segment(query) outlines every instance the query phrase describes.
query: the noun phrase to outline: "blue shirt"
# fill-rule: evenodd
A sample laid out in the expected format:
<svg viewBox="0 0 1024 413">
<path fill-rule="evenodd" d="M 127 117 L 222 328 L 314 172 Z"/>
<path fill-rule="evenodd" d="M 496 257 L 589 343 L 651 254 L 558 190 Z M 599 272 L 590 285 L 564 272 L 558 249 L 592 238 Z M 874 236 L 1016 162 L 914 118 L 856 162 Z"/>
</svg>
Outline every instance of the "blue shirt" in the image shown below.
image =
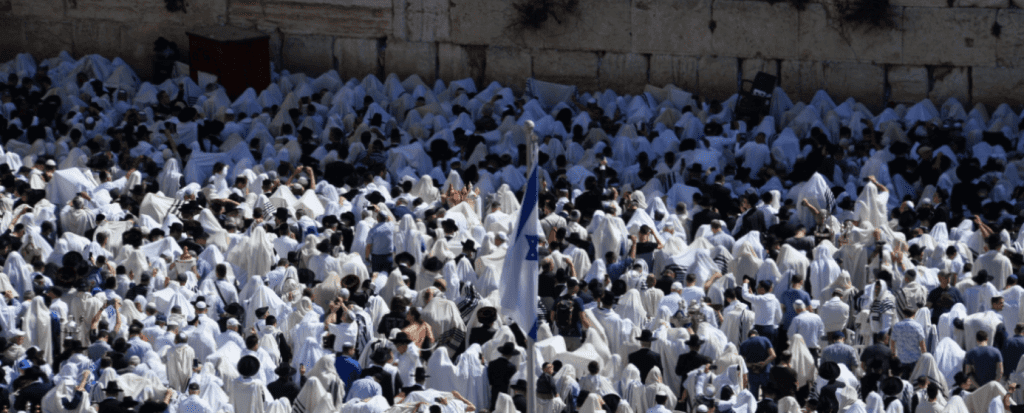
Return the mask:
<svg viewBox="0 0 1024 413">
<path fill-rule="evenodd" d="M 632 258 L 624 258 L 615 263 L 608 265 L 607 270 L 607 275 L 614 281 L 618 280 L 621 276 L 623 274 L 633 265 L 634 261 Z"/>
<path fill-rule="evenodd" d="M 353 384 L 359 377 L 361 373 L 361 368 L 357 360 L 347 356 L 342 355 L 337 357 L 336 356 L 335 367 L 338 374 L 345 384 L 345 389 L 347 393 Z"/>
<path fill-rule="evenodd" d="M 802 290 L 790 289 L 785 292 L 781 295 L 780 304 L 786 307 L 783 316 L 782 324 L 784 328 L 788 329 L 793 318 L 797 315 L 793 305 L 796 300 L 802 300 L 805 305 L 810 305 L 811 299 L 808 293 Z"/>
<path fill-rule="evenodd" d="M 773 349 L 771 342 L 766 337 L 760 336 L 754 336 L 741 343 L 739 350 L 739 354 L 749 363 L 754 363 L 766 360 L 769 356 L 769 350 Z M 765 367 L 764 374 L 769 373 L 771 368 L 771 362 Z"/>
<path fill-rule="evenodd" d="M 1011 373 L 1015 372 L 1020 359 L 1024 353 L 1024 335 L 1016 335 L 1005 341 L 1002 350 L 1002 355 L 1004 362 L 1004 371 L 1007 376 Z"/>
<path fill-rule="evenodd" d="M 982 386 L 996 379 L 996 370 L 997 364 L 1003 361 L 1001 353 L 993 347 L 988 345 L 984 346 L 979 346 L 967 352 L 963 362 L 965 366 L 970 364 L 974 366 L 974 372 L 978 386 Z"/>
<path fill-rule="evenodd" d="M 393 239 L 394 237 L 395 227 L 394 222 L 388 221 L 377 225 L 370 231 L 367 238 L 367 242 L 372 245 L 371 253 L 374 255 L 386 255 L 395 252 Z"/>
<path fill-rule="evenodd" d="M 904 319 L 893 326 L 892 340 L 895 340 L 896 355 L 900 362 L 906 364 L 912 364 L 917 362 L 921 355 L 920 342 L 925 340 L 926 337 L 923 328 L 921 324 L 911 319 Z"/>
</svg>

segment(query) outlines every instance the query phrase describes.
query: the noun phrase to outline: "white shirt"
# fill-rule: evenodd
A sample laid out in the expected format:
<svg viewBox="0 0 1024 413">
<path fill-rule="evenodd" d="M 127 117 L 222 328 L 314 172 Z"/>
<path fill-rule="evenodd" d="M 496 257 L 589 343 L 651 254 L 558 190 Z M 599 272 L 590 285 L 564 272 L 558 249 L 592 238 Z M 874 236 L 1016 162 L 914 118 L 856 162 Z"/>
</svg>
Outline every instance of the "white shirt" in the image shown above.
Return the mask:
<svg viewBox="0 0 1024 413">
<path fill-rule="evenodd" d="M 665 313 L 672 315 L 676 313 L 676 311 L 686 311 L 687 304 L 679 293 L 674 292 L 667 295 L 660 300 L 658 304 L 659 309 L 664 308 Z"/>
<path fill-rule="evenodd" d="M 346 323 L 330 324 L 329 327 L 330 333 L 335 334 L 335 341 L 334 352 L 341 352 L 343 344 L 347 342 L 353 343 L 353 344 L 357 342 L 358 328 L 356 321 L 352 323 Z"/>
<path fill-rule="evenodd" d="M 803 337 L 808 348 L 820 348 L 820 338 L 825 334 L 825 329 L 822 320 L 818 315 L 808 311 L 805 311 L 794 317 L 788 329 L 788 337 L 791 339 L 795 334 L 799 334 Z"/>
<path fill-rule="evenodd" d="M 755 325 L 772 325 L 776 326 L 781 324 L 782 318 L 782 312 L 780 303 L 774 294 L 769 293 L 761 295 L 754 295 L 744 286 L 742 289 L 742 295 L 745 300 L 751 303 L 755 316 Z"/>
<path fill-rule="evenodd" d="M 655 405 L 647 410 L 646 413 L 672 413 L 672 411 L 668 409 L 663 405 Z"/>
<path fill-rule="evenodd" d="M 681 294 L 686 303 L 691 303 L 695 299 L 699 301 L 702 301 L 705 294 L 704 289 L 696 286 L 692 286 L 684 288 Z"/>
</svg>

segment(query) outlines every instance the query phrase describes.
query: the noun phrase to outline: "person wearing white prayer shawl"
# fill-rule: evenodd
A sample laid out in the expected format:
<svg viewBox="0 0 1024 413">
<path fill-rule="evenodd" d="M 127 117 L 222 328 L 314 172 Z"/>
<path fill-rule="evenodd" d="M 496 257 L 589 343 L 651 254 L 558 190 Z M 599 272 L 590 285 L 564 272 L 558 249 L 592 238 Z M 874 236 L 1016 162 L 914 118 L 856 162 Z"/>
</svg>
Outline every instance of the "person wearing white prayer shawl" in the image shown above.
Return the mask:
<svg viewBox="0 0 1024 413">
<path fill-rule="evenodd" d="M 200 385 L 197 383 L 190 383 L 188 386 L 188 396 L 184 399 L 179 401 L 177 407 L 177 411 L 185 413 L 216 413 L 216 412 L 209 402 L 200 396 Z"/>
<path fill-rule="evenodd" d="M 998 289 L 991 283 L 992 279 L 992 275 L 985 270 L 983 270 L 974 274 L 973 279 L 975 285 L 968 288 L 963 295 L 968 314 L 975 314 L 981 312 L 987 311 L 991 309 L 991 300 L 999 294 Z"/>
<path fill-rule="evenodd" d="M 361 400 L 382 395 L 382 389 L 378 381 L 379 378 L 376 374 L 371 376 L 367 376 L 355 381 L 345 396 L 345 402 L 347 403 L 353 400 Z"/>
<path fill-rule="evenodd" d="M 600 375 L 600 364 L 596 361 L 591 361 L 588 365 L 588 374 L 582 377 L 579 381 L 581 391 L 587 391 L 602 397 L 606 395 L 616 393 L 611 383 L 607 377 Z"/>
<path fill-rule="evenodd" d="M 303 413 L 327 413 L 337 411 L 334 403 L 330 396 L 316 377 L 312 377 L 307 380 L 293 404 L 293 411 Z"/>
<path fill-rule="evenodd" d="M 245 348 L 245 341 L 242 337 L 239 332 L 241 325 L 237 319 L 231 318 L 226 323 L 226 330 L 217 337 L 217 347 L 223 347 L 229 341 L 233 342 L 238 345 L 239 348 Z"/>
<path fill-rule="evenodd" d="M 840 413 L 867 413 L 866 406 L 860 399 L 856 388 L 852 386 L 846 386 L 841 389 L 836 396 L 839 403 L 839 407 L 837 411 Z"/>
<path fill-rule="evenodd" d="M 238 363 L 237 370 L 240 376 L 230 382 L 227 387 L 227 391 L 231 405 L 235 407 L 236 411 L 243 411 L 257 413 L 264 413 L 266 405 L 270 401 L 270 394 L 263 381 L 253 377 L 261 370 L 260 362 L 255 356 L 247 355 L 241 358 Z"/>
<path fill-rule="evenodd" d="M 167 354 L 167 374 L 170 387 L 179 391 L 185 391 L 190 378 L 192 371 L 193 360 L 195 360 L 195 353 L 191 346 L 188 345 L 188 337 L 180 333 L 175 338 L 175 343 L 174 348 Z"/>
<path fill-rule="evenodd" d="M 1003 243 L 997 234 L 993 234 L 985 240 L 983 253 L 977 257 L 972 266 L 972 273 L 975 277 L 982 271 L 986 271 L 991 278 L 993 283 L 997 290 L 1001 290 L 1005 288 L 1007 277 L 1014 272 L 1009 258 L 1005 254 L 1001 253 Z"/>
</svg>

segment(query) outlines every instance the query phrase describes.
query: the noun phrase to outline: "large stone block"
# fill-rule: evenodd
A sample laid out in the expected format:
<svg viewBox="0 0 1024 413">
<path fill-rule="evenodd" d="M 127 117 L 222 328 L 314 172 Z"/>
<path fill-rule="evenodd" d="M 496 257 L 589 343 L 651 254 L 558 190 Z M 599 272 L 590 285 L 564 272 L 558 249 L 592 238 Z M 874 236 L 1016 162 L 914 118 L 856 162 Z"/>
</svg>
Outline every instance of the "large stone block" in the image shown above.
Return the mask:
<svg viewBox="0 0 1024 413">
<path fill-rule="evenodd" d="M 381 75 L 382 64 L 378 46 L 378 41 L 373 39 L 359 39 L 339 38 L 334 41 L 334 50 L 333 54 L 338 63 L 337 69 L 341 77 L 345 79 L 356 77 L 355 78 L 361 79 L 370 74 Z"/>
<path fill-rule="evenodd" d="M 890 101 L 897 103 L 904 103 L 911 104 L 916 103 L 923 99 L 928 97 L 929 83 L 928 71 L 925 67 L 902 66 L 896 66 L 889 68 L 887 76 L 890 90 Z"/>
<path fill-rule="evenodd" d="M 451 0 L 449 9 L 450 19 L 451 39 L 454 43 L 470 45 L 483 45 L 506 46 L 513 45 L 516 36 L 507 28 L 513 8 L 508 0 Z"/>
<path fill-rule="evenodd" d="M 397 73 L 402 79 L 415 73 L 426 82 L 433 82 L 437 76 L 437 45 L 433 43 L 395 42 L 388 42 L 385 52 L 385 73 Z"/>
<path fill-rule="evenodd" d="M 693 92 L 697 90 L 698 86 L 698 58 L 689 56 L 678 56 L 657 54 L 651 56 L 650 63 L 650 77 L 649 82 L 654 86 L 662 87 L 668 84 L 673 84 L 685 90 Z"/>
<path fill-rule="evenodd" d="M 8 10 L 3 10 L 13 16 L 26 17 L 40 17 L 48 19 L 59 19 L 64 17 L 65 13 L 64 4 L 64 0 L 7 0 L 9 8 L 5 7 Z M 78 0 L 83 2 L 89 0 Z M 95 0 L 91 0 L 93 2 L 98 2 Z"/>
<path fill-rule="evenodd" d="M 799 14 L 788 2 L 770 3 L 760 2 L 723 0 L 714 2 L 712 14 L 716 27 L 712 36 L 713 51 L 720 56 L 734 56 L 744 58 L 768 58 L 781 59 L 794 58 L 799 55 L 798 38 Z"/>
<path fill-rule="evenodd" d="M 890 0 L 890 5 L 896 7 L 924 7 L 947 8 L 949 7 L 949 0 Z"/>
<path fill-rule="evenodd" d="M 26 51 L 25 44 L 25 38 L 23 28 L 23 19 L 5 16 L 0 18 L 0 61 L 5 62 L 10 61 L 19 53 Z"/>
<path fill-rule="evenodd" d="M 979 8 L 990 8 L 1001 9 L 1009 7 L 1010 3 L 1010 0 L 955 0 L 954 6 L 966 8 L 970 7 Z"/>
<path fill-rule="evenodd" d="M 601 59 L 601 64 L 599 68 L 599 76 L 602 89 L 608 88 L 623 93 L 641 93 L 648 82 L 648 72 L 649 62 L 647 56 L 631 53 L 627 54 L 607 53 Z"/>
<path fill-rule="evenodd" d="M 37 61 L 47 58 L 54 57 L 61 51 L 66 51 L 71 52 L 73 49 L 73 25 L 69 22 L 26 20 L 23 25 L 25 40 L 25 50 L 33 54 Z"/>
<path fill-rule="evenodd" d="M 711 20 L 711 0 L 638 0 L 633 2 L 632 17 L 632 38 L 634 51 L 640 53 L 656 53 L 694 55 L 704 55 L 712 52 L 712 32 L 709 27 Z"/>
<path fill-rule="evenodd" d="M 441 79 L 448 81 L 463 79 L 469 77 L 473 77 L 471 71 L 469 54 L 464 46 L 443 43 L 438 45 L 438 49 L 437 53 L 438 59 L 438 73 Z"/>
<path fill-rule="evenodd" d="M 738 91 L 738 58 L 726 57 L 702 56 L 698 62 L 698 88 L 695 93 L 711 99 L 725 100 Z"/>
<path fill-rule="evenodd" d="M 245 2 L 233 1 L 230 8 L 230 20 L 233 25 L 251 26 L 261 22 L 269 22 L 279 27 L 281 31 L 287 34 L 308 35 L 342 36 L 349 38 L 378 38 L 386 36 L 394 30 L 391 20 L 393 14 L 391 9 L 336 5 L 335 3 L 325 4 L 314 4 L 291 2 L 259 2 L 250 0 Z"/>
<path fill-rule="evenodd" d="M 759 71 L 775 76 L 779 77 L 779 66 L 777 60 L 753 59 L 743 59 L 741 62 L 741 79 L 753 81 Z"/>
<path fill-rule="evenodd" d="M 286 34 L 283 39 L 282 58 L 283 68 L 292 71 L 304 72 L 313 77 L 317 76 L 335 67 L 333 56 L 334 39 L 330 36 L 314 35 L 296 35 Z"/>
<path fill-rule="evenodd" d="M 932 70 L 932 88 L 928 95 L 929 98 L 938 105 L 945 102 L 948 98 L 952 97 L 956 98 L 961 102 L 969 102 L 971 98 L 970 89 L 970 69 L 959 67 L 937 67 Z"/>
<path fill-rule="evenodd" d="M 406 13 L 405 20 L 407 25 L 406 34 L 408 41 L 425 42 L 445 41 L 449 39 L 450 35 L 450 25 L 447 13 L 437 13 L 421 11 L 412 12 Z"/>
<path fill-rule="evenodd" d="M 262 21 L 256 24 L 255 29 L 269 36 L 270 59 L 275 70 L 279 70 L 282 66 L 283 33 L 279 30 L 277 26 L 271 23 Z"/>
<path fill-rule="evenodd" d="M 1024 70 L 1017 68 L 989 67 L 973 67 L 971 71 L 972 86 L 971 97 L 974 102 L 985 103 L 994 106 L 1003 103 L 1018 105 L 1024 103 L 1024 95 L 1019 92 L 1024 89 Z"/>
<path fill-rule="evenodd" d="M 809 102 L 816 91 L 824 87 L 822 62 L 790 60 L 784 60 L 781 65 L 780 82 L 780 86 L 794 102 L 798 101 Z"/>
<path fill-rule="evenodd" d="M 999 66 L 1008 67 L 1024 67 L 1024 10 L 1016 9 L 1007 9 L 998 11 L 996 22 L 1000 27 L 1000 36 L 995 40 L 996 46 L 996 61 Z"/>
<path fill-rule="evenodd" d="M 118 55 L 121 43 L 120 39 L 121 31 L 121 25 L 115 22 L 88 20 L 76 20 L 74 23 L 74 56 L 81 56 L 96 53 L 111 58 Z"/>
<path fill-rule="evenodd" d="M 484 72 L 484 78 L 486 82 L 496 81 L 518 92 L 523 92 L 526 79 L 532 76 L 532 56 L 527 52 L 521 49 L 509 47 L 500 47 L 492 46 L 486 48 L 485 57 L 486 63 Z"/>
<path fill-rule="evenodd" d="M 563 16 L 560 23 L 553 17 L 549 16 L 546 22 L 537 30 L 528 29 L 520 31 L 519 36 L 512 36 L 511 39 L 526 47 L 537 48 L 615 52 L 632 52 L 631 32 L 630 1 L 616 0 L 587 0 L 579 2 L 577 15 Z"/>
<path fill-rule="evenodd" d="M 996 39 L 991 33 L 992 24 L 995 20 L 997 11 L 989 9 L 975 9 L 907 8 L 905 12 L 905 27 L 903 47 L 904 64 L 917 65 L 988 66 L 996 65 Z"/>
<path fill-rule="evenodd" d="M 852 61 L 882 63 L 902 63 L 902 47 L 903 35 L 899 29 L 879 29 L 843 23 L 830 16 L 822 4 L 808 4 L 806 9 L 799 13 L 799 56 L 801 60 L 809 60 Z"/>
<path fill-rule="evenodd" d="M 296 3 L 323 4 L 351 7 L 384 8 L 387 8 L 391 6 L 387 0 L 287 0 Z"/>
<path fill-rule="evenodd" d="M 144 10 L 140 1 L 132 0 L 78 0 L 67 3 L 66 15 L 68 19 L 100 19 L 124 22 L 137 22 L 143 18 L 142 10 Z M 167 13 L 165 6 L 158 10 L 145 10 L 154 13 Z M 36 3 L 29 0 L 15 0 L 15 2 Z M 64 5 L 60 4 L 61 13 L 63 13 Z M 51 1 L 43 2 L 45 3 L 62 3 Z"/>
<path fill-rule="evenodd" d="M 392 0 L 392 25 L 389 36 L 401 41 L 408 41 L 408 25 L 406 17 L 406 11 L 408 7 L 408 0 Z"/>
<path fill-rule="evenodd" d="M 136 24 L 125 24 L 121 26 L 120 39 L 120 51 L 118 55 L 135 69 L 137 74 L 144 79 L 150 77 L 152 73 L 153 42 L 160 37 L 164 37 L 176 42 L 182 50 L 183 55 L 187 56 L 187 41 L 181 41 L 176 37 L 172 39 L 167 35 L 176 31 L 183 31 L 180 26 L 174 25 L 149 24 L 140 22 Z M 184 33 L 180 33 L 183 38 Z"/>
<path fill-rule="evenodd" d="M 883 67 L 866 63 L 834 62 L 823 62 L 822 67 L 823 79 L 829 94 L 837 102 L 852 97 L 875 111 L 884 106 L 885 73 Z"/>
<path fill-rule="evenodd" d="M 533 62 L 533 73 L 536 78 L 545 81 L 564 84 L 575 85 L 583 92 L 596 90 L 600 86 L 598 78 L 598 57 L 596 53 L 588 52 L 553 50 L 541 50 L 534 55 Z"/>
</svg>

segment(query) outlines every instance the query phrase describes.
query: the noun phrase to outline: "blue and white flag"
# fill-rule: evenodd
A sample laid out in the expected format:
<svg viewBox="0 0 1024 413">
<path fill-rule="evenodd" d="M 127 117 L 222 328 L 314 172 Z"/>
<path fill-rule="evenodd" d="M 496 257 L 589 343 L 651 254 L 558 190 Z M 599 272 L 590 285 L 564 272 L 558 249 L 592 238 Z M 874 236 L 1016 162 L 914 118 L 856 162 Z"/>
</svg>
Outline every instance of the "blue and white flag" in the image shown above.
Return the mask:
<svg viewBox="0 0 1024 413">
<path fill-rule="evenodd" d="M 534 341 L 537 337 L 538 324 L 537 309 L 539 267 L 538 250 L 539 235 L 541 230 L 538 217 L 539 187 L 538 168 L 535 166 L 529 178 L 521 207 L 517 224 L 507 252 L 502 270 L 500 287 L 502 312 L 504 316 L 511 318 Z"/>
</svg>

